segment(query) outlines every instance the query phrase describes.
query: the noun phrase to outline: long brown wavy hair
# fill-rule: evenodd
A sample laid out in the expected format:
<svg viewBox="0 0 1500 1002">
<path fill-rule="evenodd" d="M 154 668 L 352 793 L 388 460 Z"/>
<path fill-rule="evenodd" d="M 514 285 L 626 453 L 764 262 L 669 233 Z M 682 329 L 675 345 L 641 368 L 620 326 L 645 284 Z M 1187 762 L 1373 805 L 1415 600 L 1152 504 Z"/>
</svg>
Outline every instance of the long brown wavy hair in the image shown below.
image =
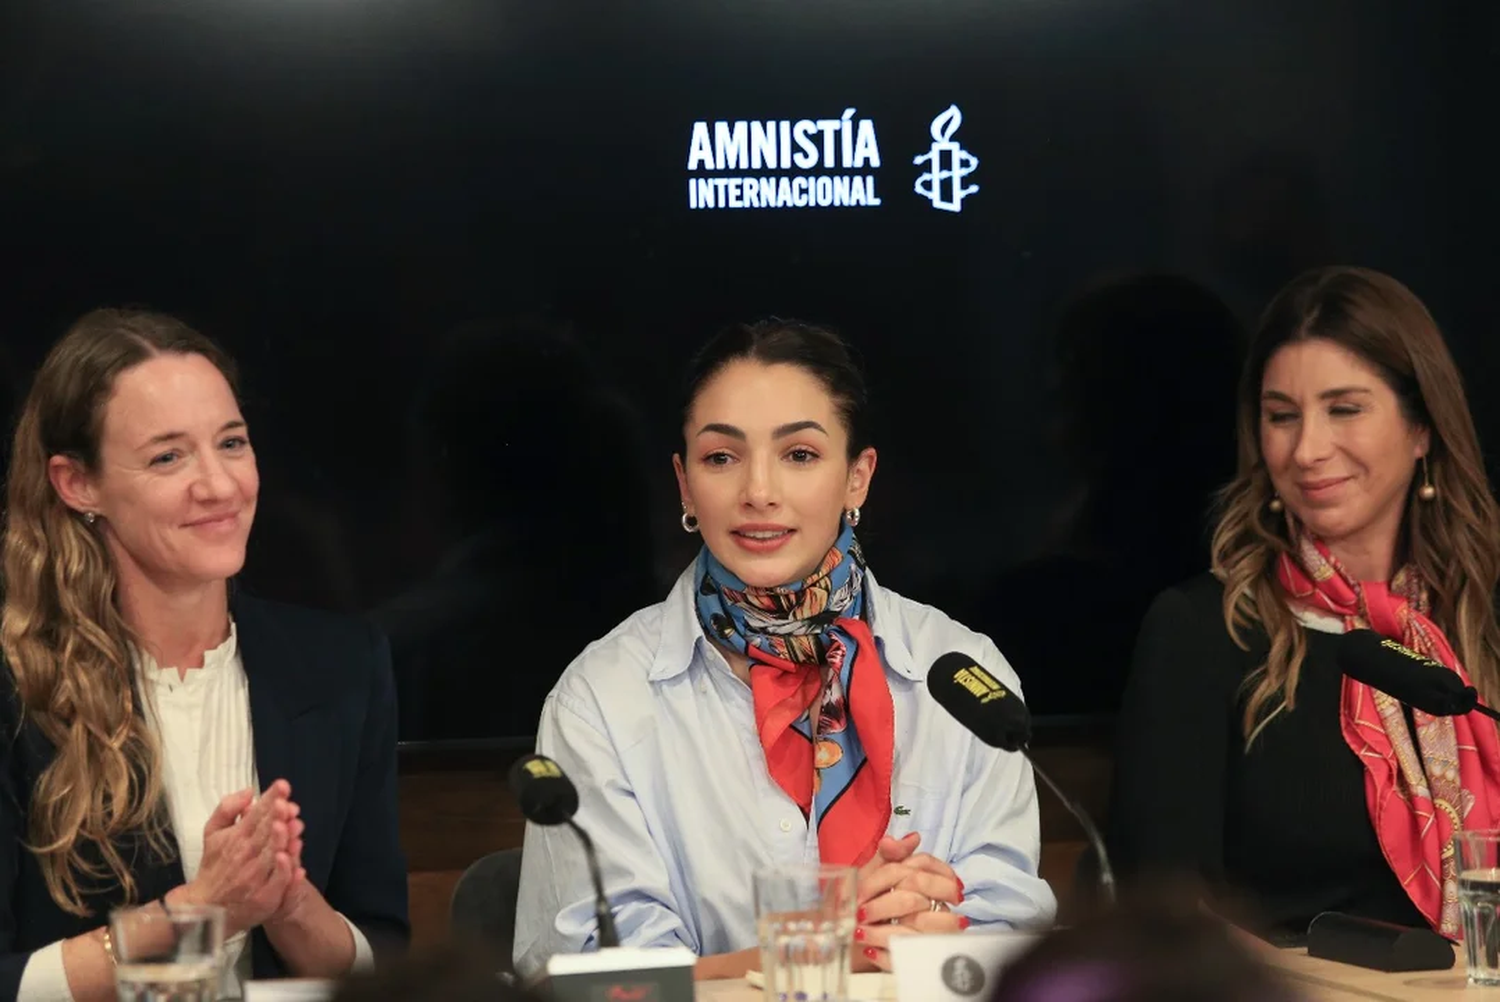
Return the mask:
<svg viewBox="0 0 1500 1002">
<path fill-rule="evenodd" d="M 1262 380 L 1268 361 L 1284 344 L 1322 338 L 1353 352 L 1375 368 L 1397 396 L 1406 420 L 1429 430 L 1431 440 L 1426 462 L 1438 494 L 1432 502 L 1413 500 L 1419 478 L 1414 476 L 1398 541 L 1397 562 L 1414 564 L 1429 586 L 1433 619 L 1445 632 L 1481 695 L 1491 704 L 1500 694 L 1500 629 L 1495 618 L 1494 593 L 1500 574 L 1500 513 L 1491 492 L 1461 378 L 1436 323 L 1421 301 L 1399 281 L 1373 270 L 1333 266 L 1306 272 L 1281 290 L 1264 313 L 1243 370 L 1238 393 L 1238 473 L 1220 495 L 1220 516 L 1212 542 L 1212 569 L 1224 585 L 1223 610 L 1229 633 L 1247 651 L 1246 633 L 1261 627 L 1271 642 L 1266 663 L 1246 681 L 1248 693 L 1242 721 L 1247 744 L 1278 711 L 1292 709 L 1307 642 L 1276 578 L 1276 558 L 1291 549 L 1285 517 L 1269 511 L 1273 490 L 1260 448 Z"/>
<path fill-rule="evenodd" d="M 172 317 L 140 310 L 98 310 L 84 316 L 54 345 L 37 374 L 18 418 L 8 479 L 3 548 L 4 605 L 0 615 L 0 646 L 14 680 L 24 720 L 29 719 L 57 751 L 37 780 L 30 802 L 28 839 L 55 903 L 73 914 L 88 915 L 85 895 L 105 882 L 119 882 L 127 901 L 134 901 L 137 887 L 118 843 L 125 835 L 143 835 L 148 848 L 167 859 L 173 850 L 167 832 L 157 746 L 141 712 L 133 669 L 134 636 L 119 611 L 115 563 L 101 534 L 78 513 L 66 506 L 52 486 L 48 470 L 50 457 L 66 456 L 90 472 L 97 471 L 104 412 L 120 373 L 161 354 L 201 354 L 235 386 L 234 364 L 213 342 Z"/>
</svg>

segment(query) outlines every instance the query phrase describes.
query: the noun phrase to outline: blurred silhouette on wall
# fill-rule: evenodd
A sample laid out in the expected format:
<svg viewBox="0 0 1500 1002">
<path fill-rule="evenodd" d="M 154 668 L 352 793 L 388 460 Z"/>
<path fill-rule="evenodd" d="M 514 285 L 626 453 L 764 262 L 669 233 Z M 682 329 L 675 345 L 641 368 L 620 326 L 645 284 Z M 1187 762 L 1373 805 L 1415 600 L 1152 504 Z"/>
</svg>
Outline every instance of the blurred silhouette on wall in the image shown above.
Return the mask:
<svg viewBox="0 0 1500 1002">
<path fill-rule="evenodd" d="M 1209 216 L 1208 242 L 1218 273 L 1223 276 L 1222 288 L 1241 317 L 1252 325 L 1272 295 L 1297 274 L 1340 257 L 1333 245 L 1328 202 L 1317 164 L 1310 155 L 1265 147 L 1240 160 L 1215 184 Z"/>
<path fill-rule="evenodd" d="M 297 492 L 283 458 L 266 448 L 256 454 L 262 470 L 261 490 L 244 573 L 239 578 L 251 592 L 268 599 L 356 614 L 361 608 L 358 573 L 352 562 L 343 520 L 329 499 Z M 256 426 L 251 417 L 252 437 Z"/>
<path fill-rule="evenodd" d="M 1225 303 L 1204 286 L 1175 274 L 1143 274 L 1112 279 L 1086 290 L 1066 306 L 1056 334 L 1061 356 L 1063 422 L 1053 433 L 1077 470 L 1079 487 L 1059 512 L 1051 541 L 1040 556 L 1006 570 L 982 590 L 963 622 L 989 635 L 1020 674 L 1027 702 L 1037 712 L 1097 713 L 1117 707 L 1138 627 L 1151 599 L 1164 588 L 1208 567 L 1208 516 L 1214 491 L 1232 476 L 1235 458 L 1235 390 L 1246 333 Z M 1031 490 L 1024 468 L 1012 471 L 1017 491 Z"/>
<path fill-rule="evenodd" d="M 436 558 L 414 586 L 379 607 L 373 616 L 390 638 L 397 680 L 402 740 L 526 737 L 534 734 L 541 703 L 564 668 L 584 648 L 636 609 L 659 599 L 652 569 L 652 548 L 636 418 L 570 333 L 542 319 L 464 325 L 445 338 L 418 390 L 409 422 L 408 469 L 413 515 L 397 532 L 419 535 Z"/>
</svg>

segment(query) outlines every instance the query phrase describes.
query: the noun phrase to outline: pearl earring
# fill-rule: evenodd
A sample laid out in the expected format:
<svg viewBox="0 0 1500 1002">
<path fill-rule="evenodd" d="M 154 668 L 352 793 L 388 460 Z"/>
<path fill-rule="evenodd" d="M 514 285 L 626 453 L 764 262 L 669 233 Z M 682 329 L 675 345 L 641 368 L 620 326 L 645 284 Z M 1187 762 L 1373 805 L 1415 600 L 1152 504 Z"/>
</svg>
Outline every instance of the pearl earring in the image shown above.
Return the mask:
<svg viewBox="0 0 1500 1002">
<path fill-rule="evenodd" d="M 1423 482 L 1416 493 L 1419 499 L 1425 502 L 1432 502 L 1437 496 L 1437 489 L 1431 480 L 1429 464 L 1425 454 L 1422 458 Z"/>
</svg>

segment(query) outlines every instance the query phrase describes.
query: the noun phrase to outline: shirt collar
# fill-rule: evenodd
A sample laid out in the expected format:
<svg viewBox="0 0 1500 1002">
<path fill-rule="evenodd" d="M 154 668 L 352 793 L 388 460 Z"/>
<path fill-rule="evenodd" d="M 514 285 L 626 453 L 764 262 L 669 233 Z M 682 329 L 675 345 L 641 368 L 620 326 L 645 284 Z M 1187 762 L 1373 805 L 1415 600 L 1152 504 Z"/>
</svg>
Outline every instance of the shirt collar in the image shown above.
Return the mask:
<svg viewBox="0 0 1500 1002">
<path fill-rule="evenodd" d="M 661 635 L 648 678 L 652 682 L 664 681 L 685 672 L 692 662 L 698 644 L 710 644 L 697 619 L 696 604 L 696 559 L 680 575 L 662 606 Z M 873 573 L 867 569 L 865 573 L 864 590 L 868 621 L 887 669 L 909 680 L 920 681 L 922 677 L 906 644 L 897 596 L 881 589 Z"/>
<path fill-rule="evenodd" d="M 229 634 L 224 642 L 204 653 L 201 669 L 196 669 L 197 675 L 190 673 L 188 677 L 203 677 L 214 671 L 224 670 L 225 666 L 231 664 L 238 655 L 238 635 L 236 622 L 231 617 Z M 170 677 L 179 670 L 176 666 L 160 666 L 150 653 L 135 647 L 132 651 L 137 671 L 149 677 Z"/>
</svg>

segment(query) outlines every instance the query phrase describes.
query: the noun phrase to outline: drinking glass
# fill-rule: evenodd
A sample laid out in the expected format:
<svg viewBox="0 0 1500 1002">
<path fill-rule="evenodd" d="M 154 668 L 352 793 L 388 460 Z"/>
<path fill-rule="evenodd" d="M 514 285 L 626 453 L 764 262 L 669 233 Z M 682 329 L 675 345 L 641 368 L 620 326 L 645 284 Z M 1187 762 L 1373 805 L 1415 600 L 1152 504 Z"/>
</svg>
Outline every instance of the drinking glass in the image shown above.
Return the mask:
<svg viewBox="0 0 1500 1002">
<path fill-rule="evenodd" d="M 1468 979 L 1472 985 L 1500 985 L 1500 830 L 1489 829 L 1457 832 L 1454 837 L 1459 872 L 1458 893 L 1462 920 Z"/>
<path fill-rule="evenodd" d="M 766 1002 L 842 1002 L 849 997 L 850 956 L 856 917 L 856 869 L 808 863 L 778 866 L 754 874 L 754 897 Z"/>
<path fill-rule="evenodd" d="M 222 907 L 209 905 L 175 906 L 165 911 L 155 906 L 141 909 L 117 910 L 110 915 L 111 936 L 116 959 L 116 983 L 119 1002 L 217 1002 L 223 957 L 225 912 Z"/>
</svg>

